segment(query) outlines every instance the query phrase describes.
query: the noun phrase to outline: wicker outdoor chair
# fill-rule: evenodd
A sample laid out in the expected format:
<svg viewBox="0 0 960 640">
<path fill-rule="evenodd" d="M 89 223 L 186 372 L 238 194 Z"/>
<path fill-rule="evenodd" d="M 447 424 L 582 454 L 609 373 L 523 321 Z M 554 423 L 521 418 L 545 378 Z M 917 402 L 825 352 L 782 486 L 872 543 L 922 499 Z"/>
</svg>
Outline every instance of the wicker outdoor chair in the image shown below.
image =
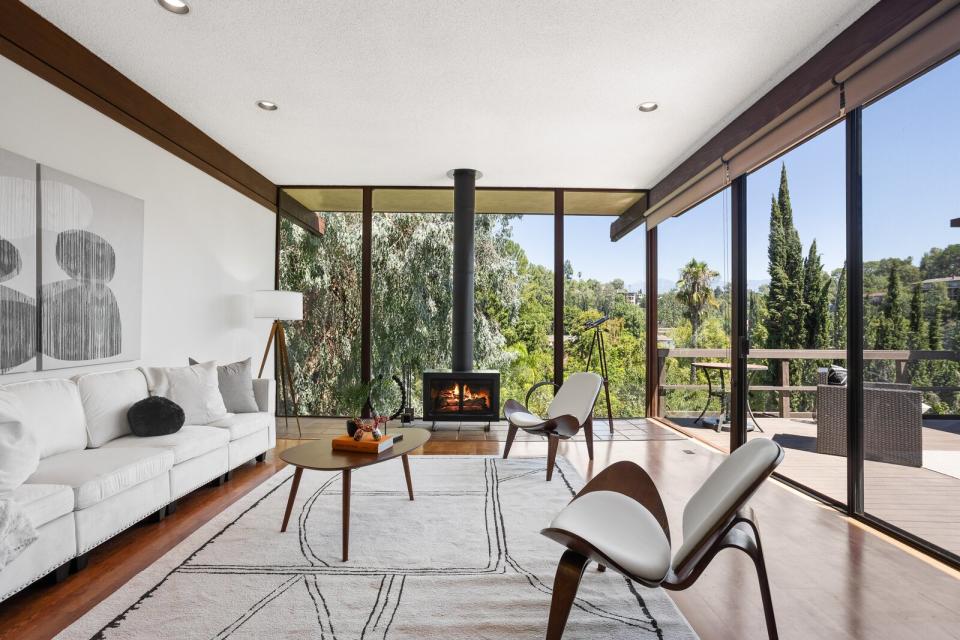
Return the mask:
<svg viewBox="0 0 960 640">
<path fill-rule="evenodd" d="M 916 467 L 922 466 L 922 392 L 913 390 L 910 384 L 870 382 L 864 384 L 864 448 L 866 460 Z M 847 386 L 827 385 L 827 369 L 819 369 L 816 401 L 817 403 L 817 428 L 816 449 L 817 453 L 842 456 L 847 456 Z"/>
</svg>

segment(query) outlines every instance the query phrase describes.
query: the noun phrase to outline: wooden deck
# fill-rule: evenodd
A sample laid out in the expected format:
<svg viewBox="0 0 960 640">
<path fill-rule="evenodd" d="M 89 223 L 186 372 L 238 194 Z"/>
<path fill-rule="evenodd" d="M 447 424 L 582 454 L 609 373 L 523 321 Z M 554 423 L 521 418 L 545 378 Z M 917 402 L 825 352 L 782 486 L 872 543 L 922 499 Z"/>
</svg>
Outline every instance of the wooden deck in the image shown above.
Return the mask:
<svg viewBox="0 0 960 640">
<path fill-rule="evenodd" d="M 954 553 L 960 554 L 960 468 L 960 420 L 929 420 L 924 422 L 923 435 L 924 467 L 919 468 L 869 461 L 865 461 L 864 480 L 865 507 L 867 512 Z M 786 448 L 786 457 L 779 470 L 782 474 L 819 492 L 842 502 L 846 502 L 846 461 L 844 457 L 819 454 L 815 453 L 816 423 L 814 419 L 795 418 L 791 419 L 757 417 L 763 433 L 753 431 L 748 434 L 749 439 L 761 437 L 773 438 Z M 714 428 L 693 424 L 693 418 L 670 418 L 686 433 L 726 452 L 729 446 L 729 432 L 726 427 L 718 434 Z"/>
</svg>

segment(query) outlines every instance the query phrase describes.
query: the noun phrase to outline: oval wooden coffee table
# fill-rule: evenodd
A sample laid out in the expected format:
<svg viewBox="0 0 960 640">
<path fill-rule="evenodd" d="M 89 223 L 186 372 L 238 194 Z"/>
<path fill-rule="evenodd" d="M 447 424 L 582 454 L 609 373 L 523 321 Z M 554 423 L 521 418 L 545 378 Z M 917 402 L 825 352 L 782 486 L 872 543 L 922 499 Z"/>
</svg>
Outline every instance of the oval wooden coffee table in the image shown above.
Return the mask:
<svg viewBox="0 0 960 640">
<path fill-rule="evenodd" d="M 302 473 L 304 469 L 342 472 L 342 561 L 348 561 L 350 506 L 351 482 L 351 470 L 401 457 L 410 501 L 414 500 L 408 454 L 424 445 L 431 438 L 428 430 L 417 428 L 394 429 L 392 435 L 402 435 L 403 439 L 378 455 L 343 451 L 332 450 L 331 437 L 317 440 L 288 449 L 280 453 L 280 459 L 296 467 L 282 524 L 281 533 L 286 530 L 298 489 Z"/>
</svg>

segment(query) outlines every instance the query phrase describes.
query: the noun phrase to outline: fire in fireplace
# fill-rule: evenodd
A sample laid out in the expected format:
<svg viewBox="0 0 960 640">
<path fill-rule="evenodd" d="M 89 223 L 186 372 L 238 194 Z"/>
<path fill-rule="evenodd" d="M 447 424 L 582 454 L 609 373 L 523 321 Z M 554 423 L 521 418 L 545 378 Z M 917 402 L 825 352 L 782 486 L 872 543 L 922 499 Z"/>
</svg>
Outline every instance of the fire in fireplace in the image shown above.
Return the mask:
<svg viewBox="0 0 960 640">
<path fill-rule="evenodd" d="M 496 421 L 499 417 L 499 371 L 478 371 L 462 372 L 440 371 L 428 371 L 424 373 L 423 403 L 425 419 L 433 421 L 444 420 L 461 420 Z"/>
</svg>

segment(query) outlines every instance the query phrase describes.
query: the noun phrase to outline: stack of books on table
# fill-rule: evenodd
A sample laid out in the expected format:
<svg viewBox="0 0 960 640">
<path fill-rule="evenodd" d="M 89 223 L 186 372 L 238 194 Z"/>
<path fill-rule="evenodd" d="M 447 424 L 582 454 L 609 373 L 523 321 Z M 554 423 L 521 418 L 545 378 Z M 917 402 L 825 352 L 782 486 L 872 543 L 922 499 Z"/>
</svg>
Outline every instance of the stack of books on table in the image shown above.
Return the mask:
<svg viewBox="0 0 960 640">
<path fill-rule="evenodd" d="M 365 432 L 361 440 L 356 440 L 351 436 L 346 434 L 335 437 L 332 441 L 332 446 L 333 450 L 367 453 L 378 454 L 392 447 L 394 443 L 394 435 L 382 435 L 379 440 L 374 440 L 372 435 L 368 432 Z"/>
</svg>

